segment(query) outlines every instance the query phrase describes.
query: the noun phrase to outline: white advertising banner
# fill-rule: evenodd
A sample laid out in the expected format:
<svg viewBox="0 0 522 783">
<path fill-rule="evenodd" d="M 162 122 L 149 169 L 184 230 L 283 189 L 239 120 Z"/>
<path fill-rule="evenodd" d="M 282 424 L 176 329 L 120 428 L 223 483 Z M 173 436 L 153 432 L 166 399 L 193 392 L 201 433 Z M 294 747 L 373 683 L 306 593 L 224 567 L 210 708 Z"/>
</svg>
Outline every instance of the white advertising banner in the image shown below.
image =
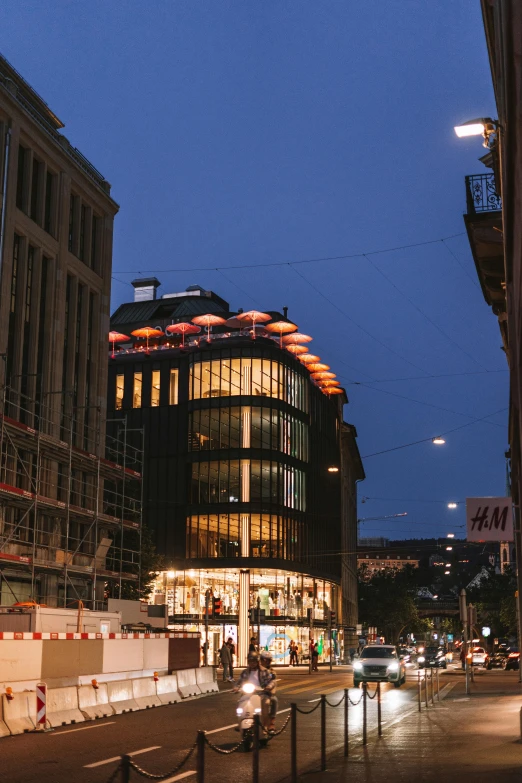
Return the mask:
<svg viewBox="0 0 522 783">
<path fill-rule="evenodd" d="M 513 528 L 512 499 L 508 497 L 484 497 L 480 498 L 466 498 L 467 540 L 479 542 L 496 541 L 513 541 Z"/>
</svg>

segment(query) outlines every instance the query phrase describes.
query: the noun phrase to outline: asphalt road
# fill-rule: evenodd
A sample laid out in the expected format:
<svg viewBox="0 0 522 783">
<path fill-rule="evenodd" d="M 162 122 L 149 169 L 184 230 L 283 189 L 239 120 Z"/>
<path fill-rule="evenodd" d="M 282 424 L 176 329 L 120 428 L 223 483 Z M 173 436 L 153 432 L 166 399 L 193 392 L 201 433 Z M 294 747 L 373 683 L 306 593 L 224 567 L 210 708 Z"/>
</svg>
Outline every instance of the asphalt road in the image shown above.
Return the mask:
<svg viewBox="0 0 522 783">
<path fill-rule="evenodd" d="M 230 749 L 237 744 L 239 735 L 234 731 L 236 696 L 227 690 L 213 695 L 181 703 L 61 728 L 45 734 L 30 734 L 0 739 L 0 781 L 10 783 L 106 783 L 119 763 L 116 758 L 123 754 L 135 754 L 134 761 L 150 773 L 159 774 L 172 770 L 194 744 L 198 728 L 211 732 L 208 739 L 223 748 Z M 325 670 L 311 676 L 303 671 L 282 674 L 278 683 L 279 711 L 277 726 L 281 726 L 288 715 L 291 702 L 296 702 L 300 708 L 308 710 L 314 707 L 320 694 L 325 693 L 332 705 L 340 699 L 344 688 L 353 685 L 352 675 L 345 670 L 330 672 Z M 252 755 L 241 750 L 231 755 L 221 755 L 207 748 L 206 754 L 207 780 L 211 783 L 230 783 L 231 779 L 244 782 L 250 781 Z M 417 688 L 417 671 L 409 671 L 407 677 L 407 683 L 398 690 L 388 684 L 382 687 L 382 717 L 385 725 L 416 708 Z M 275 783 L 289 774 L 290 733 L 288 729 L 261 751 L 261 780 L 265 783 Z M 320 709 L 309 715 L 298 715 L 298 762 L 301 770 L 318 763 L 320 755 Z M 329 752 L 343 744 L 343 708 L 327 707 L 327 735 Z M 350 741 L 354 747 L 361 742 L 362 726 L 362 705 L 350 706 Z M 178 780 L 195 781 L 195 755 L 179 774 L 170 778 L 171 783 Z M 368 731 L 376 730 L 377 702 L 368 701 Z M 349 693 L 352 700 L 357 702 L 362 692 L 352 688 Z M 131 780 L 144 780 L 133 773 Z M 368 687 L 373 692 L 374 684 Z"/>
</svg>

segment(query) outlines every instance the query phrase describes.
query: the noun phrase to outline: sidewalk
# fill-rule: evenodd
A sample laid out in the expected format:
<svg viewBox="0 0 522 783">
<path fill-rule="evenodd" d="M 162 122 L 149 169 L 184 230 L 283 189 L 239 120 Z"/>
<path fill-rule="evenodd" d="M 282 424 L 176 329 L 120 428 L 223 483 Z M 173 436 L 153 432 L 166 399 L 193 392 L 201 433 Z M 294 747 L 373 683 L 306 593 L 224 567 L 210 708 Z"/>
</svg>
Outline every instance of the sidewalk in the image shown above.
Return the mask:
<svg viewBox="0 0 522 783">
<path fill-rule="evenodd" d="M 327 772 L 302 771 L 298 779 L 304 783 L 417 783 L 461 783 L 466 779 L 478 783 L 519 783 L 522 779 L 522 744 L 520 740 L 520 709 L 522 705 L 522 689 L 518 681 L 518 673 L 491 672 L 493 676 L 477 677 L 470 696 L 465 695 L 463 677 L 461 682 L 448 678 L 445 699 L 419 714 L 416 706 L 403 717 L 383 727 L 383 737 L 379 739 L 375 731 L 369 732 L 367 748 L 353 747 L 348 760 L 338 753 L 327 757 Z M 441 677 L 441 689 L 445 682 Z"/>
</svg>

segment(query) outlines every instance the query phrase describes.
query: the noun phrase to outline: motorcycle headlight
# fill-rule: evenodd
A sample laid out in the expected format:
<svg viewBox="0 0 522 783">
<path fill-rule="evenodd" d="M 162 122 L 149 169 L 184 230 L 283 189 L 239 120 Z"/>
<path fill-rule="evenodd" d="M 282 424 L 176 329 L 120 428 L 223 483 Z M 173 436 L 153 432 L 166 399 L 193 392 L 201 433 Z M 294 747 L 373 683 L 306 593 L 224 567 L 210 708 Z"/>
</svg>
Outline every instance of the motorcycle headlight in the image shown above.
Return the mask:
<svg viewBox="0 0 522 783">
<path fill-rule="evenodd" d="M 424 663 L 425 661 L 425 657 L 423 656 L 419 656 L 417 659 L 418 662 L 420 663 Z"/>
<path fill-rule="evenodd" d="M 261 713 L 262 711 L 262 709 L 260 708 L 255 708 L 254 712 L 257 713 Z"/>
<path fill-rule="evenodd" d="M 359 671 L 361 671 L 363 667 L 363 665 L 362 663 L 358 661 L 359 662 L 355 662 L 353 665 L 354 670 Z"/>
<path fill-rule="evenodd" d="M 250 694 L 254 693 L 255 689 L 255 686 L 251 683 L 245 683 L 242 687 L 242 692 L 246 694 Z"/>
<path fill-rule="evenodd" d="M 236 709 L 236 714 L 238 715 L 242 715 L 243 713 L 243 708 L 239 707 L 237 708 Z"/>
<path fill-rule="evenodd" d="M 388 671 L 393 672 L 395 672 L 399 670 L 399 664 L 396 662 L 392 662 L 392 663 L 388 665 Z"/>
</svg>

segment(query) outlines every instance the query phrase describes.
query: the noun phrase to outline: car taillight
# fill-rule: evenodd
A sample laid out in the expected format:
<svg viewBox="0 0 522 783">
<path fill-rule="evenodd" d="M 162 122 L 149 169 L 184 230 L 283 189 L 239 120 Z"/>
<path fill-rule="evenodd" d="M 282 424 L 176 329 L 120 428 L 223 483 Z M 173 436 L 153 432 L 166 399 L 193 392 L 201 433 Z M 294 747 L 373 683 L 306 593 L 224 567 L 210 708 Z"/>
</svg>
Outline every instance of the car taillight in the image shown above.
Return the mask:
<svg viewBox="0 0 522 783">
<path fill-rule="evenodd" d="M 511 653 L 507 656 L 510 658 L 516 658 L 520 657 L 520 653 Z"/>
</svg>

